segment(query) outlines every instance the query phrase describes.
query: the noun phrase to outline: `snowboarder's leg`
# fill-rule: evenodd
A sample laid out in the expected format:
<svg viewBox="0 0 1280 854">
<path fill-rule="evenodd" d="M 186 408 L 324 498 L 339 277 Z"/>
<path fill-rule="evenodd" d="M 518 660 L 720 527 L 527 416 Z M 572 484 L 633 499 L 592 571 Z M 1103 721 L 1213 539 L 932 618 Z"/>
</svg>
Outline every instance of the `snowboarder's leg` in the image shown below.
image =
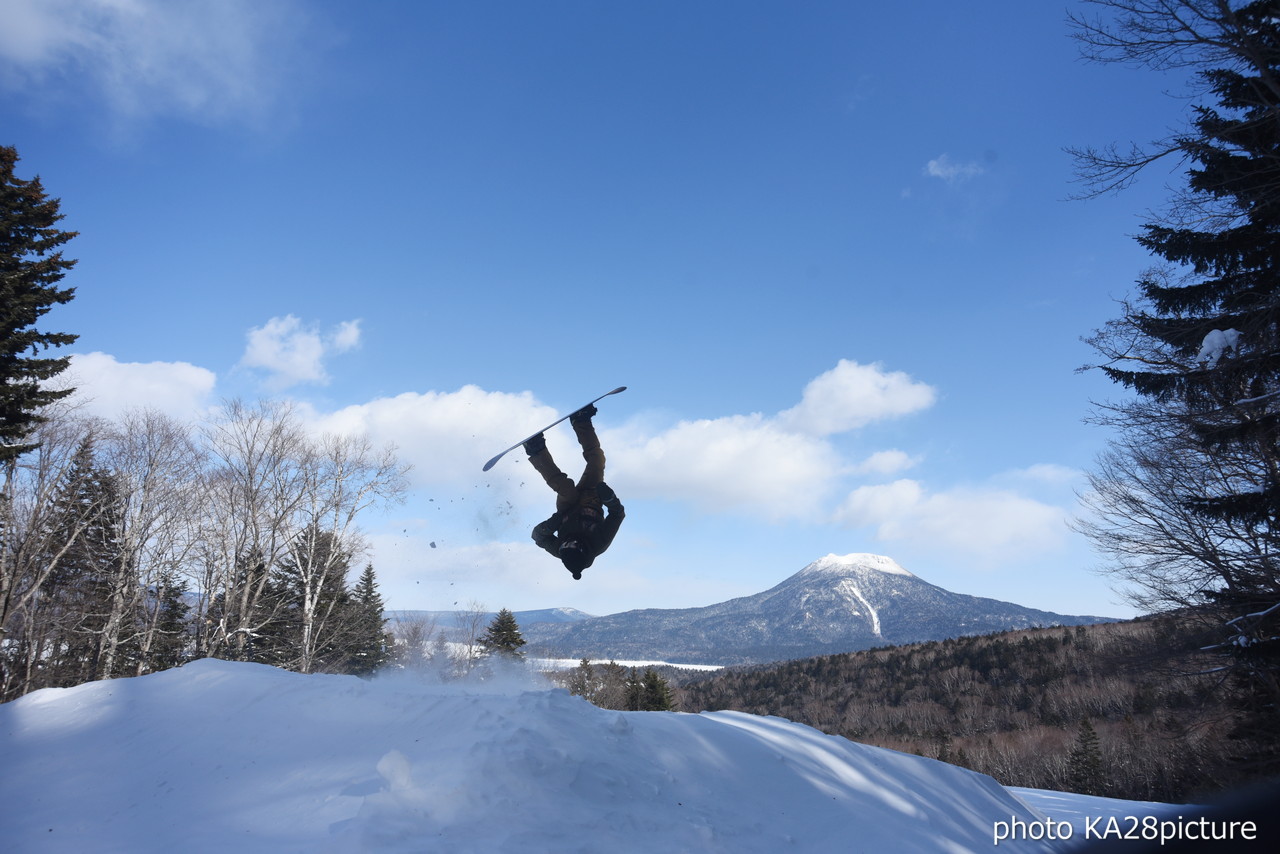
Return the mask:
<svg viewBox="0 0 1280 854">
<path fill-rule="evenodd" d="M 594 487 L 603 481 L 605 466 L 605 456 L 591 419 L 596 411 L 594 405 L 576 413 L 570 418 L 570 422 L 581 446 L 586 466 L 578 484 L 579 489 Z"/>
<path fill-rule="evenodd" d="M 525 450 L 530 453 L 529 461 L 547 484 L 557 495 L 557 506 L 571 502 L 576 495 L 576 488 L 572 480 L 558 468 L 545 445 L 545 440 L 535 441 L 542 438 L 540 434 L 536 439 L 525 443 Z"/>
</svg>

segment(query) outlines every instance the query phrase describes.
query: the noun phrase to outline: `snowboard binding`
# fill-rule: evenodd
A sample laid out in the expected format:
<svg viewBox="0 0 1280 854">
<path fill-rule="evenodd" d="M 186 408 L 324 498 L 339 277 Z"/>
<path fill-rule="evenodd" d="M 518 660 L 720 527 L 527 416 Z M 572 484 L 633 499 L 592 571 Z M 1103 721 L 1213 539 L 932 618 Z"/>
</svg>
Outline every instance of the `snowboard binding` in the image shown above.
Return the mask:
<svg viewBox="0 0 1280 854">
<path fill-rule="evenodd" d="M 589 405 L 571 414 L 569 419 L 571 424 L 577 424 L 585 421 L 589 421 L 594 415 L 598 413 L 598 409 L 592 404 Z"/>
</svg>

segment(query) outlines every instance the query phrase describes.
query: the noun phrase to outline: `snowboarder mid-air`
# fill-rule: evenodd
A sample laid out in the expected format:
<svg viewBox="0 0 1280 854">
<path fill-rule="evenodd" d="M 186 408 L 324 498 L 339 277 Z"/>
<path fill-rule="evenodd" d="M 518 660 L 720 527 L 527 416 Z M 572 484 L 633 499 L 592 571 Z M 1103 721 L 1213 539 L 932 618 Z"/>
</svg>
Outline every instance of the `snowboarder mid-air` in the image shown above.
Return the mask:
<svg viewBox="0 0 1280 854">
<path fill-rule="evenodd" d="M 625 516 L 624 508 L 611 487 L 603 482 L 605 457 L 591 419 L 598 411 L 593 404 L 570 415 L 569 420 L 581 446 L 586 464 L 583 474 L 576 483 L 558 468 L 547 449 L 544 435 L 540 433 L 526 441 L 523 446 L 531 463 L 557 496 L 555 514 L 533 528 L 532 537 L 537 545 L 559 559 L 576 579 L 580 579 L 583 570 L 591 566 L 595 558 L 610 546 Z"/>
</svg>

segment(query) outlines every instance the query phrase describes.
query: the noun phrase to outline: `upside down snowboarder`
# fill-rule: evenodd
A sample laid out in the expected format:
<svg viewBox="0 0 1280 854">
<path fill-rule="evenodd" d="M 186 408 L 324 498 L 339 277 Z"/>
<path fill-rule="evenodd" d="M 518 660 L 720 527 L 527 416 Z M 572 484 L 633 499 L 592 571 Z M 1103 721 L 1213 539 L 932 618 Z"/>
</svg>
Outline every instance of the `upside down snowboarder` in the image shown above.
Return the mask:
<svg viewBox="0 0 1280 854">
<path fill-rule="evenodd" d="M 537 545 L 559 559 L 576 580 L 581 579 L 582 571 L 591 566 L 594 560 L 610 546 L 625 516 L 624 508 L 614 492 L 604 481 L 605 457 L 591 419 L 598 411 L 593 404 L 570 415 L 569 420 L 581 446 L 586 465 L 582 475 L 576 483 L 557 467 L 546 447 L 544 434 L 539 433 L 523 443 L 530 462 L 557 496 L 555 514 L 534 527 L 532 537 Z"/>
</svg>

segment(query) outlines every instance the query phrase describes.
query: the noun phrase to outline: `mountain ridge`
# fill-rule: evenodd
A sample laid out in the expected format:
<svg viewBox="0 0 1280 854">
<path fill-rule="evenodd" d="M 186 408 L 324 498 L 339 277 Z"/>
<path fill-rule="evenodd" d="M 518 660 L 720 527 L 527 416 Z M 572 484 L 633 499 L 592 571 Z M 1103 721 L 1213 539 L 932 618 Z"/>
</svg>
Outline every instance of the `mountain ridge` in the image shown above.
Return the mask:
<svg viewBox="0 0 1280 854">
<path fill-rule="evenodd" d="M 398 624 L 417 623 L 427 628 L 432 636 L 443 633 L 448 640 L 466 642 L 478 630 L 483 630 L 498 614 L 493 611 L 482 611 L 403 610 L 384 610 L 383 615 L 392 628 Z M 594 618 L 591 614 L 567 607 L 552 608 L 518 611 L 512 613 L 521 628 L 542 623 L 567 623 Z"/>
<path fill-rule="evenodd" d="M 1058 614 L 998 600 L 952 592 L 921 579 L 886 556 L 858 553 L 820 557 L 769 590 L 698 608 L 638 610 L 558 624 L 545 623 L 522 627 L 529 654 L 554 657 L 631 660 L 663 660 L 675 663 L 722 664 L 754 664 L 929 640 L 1047 625 L 1078 625 L 1114 621 L 1109 617 Z"/>
</svg>

